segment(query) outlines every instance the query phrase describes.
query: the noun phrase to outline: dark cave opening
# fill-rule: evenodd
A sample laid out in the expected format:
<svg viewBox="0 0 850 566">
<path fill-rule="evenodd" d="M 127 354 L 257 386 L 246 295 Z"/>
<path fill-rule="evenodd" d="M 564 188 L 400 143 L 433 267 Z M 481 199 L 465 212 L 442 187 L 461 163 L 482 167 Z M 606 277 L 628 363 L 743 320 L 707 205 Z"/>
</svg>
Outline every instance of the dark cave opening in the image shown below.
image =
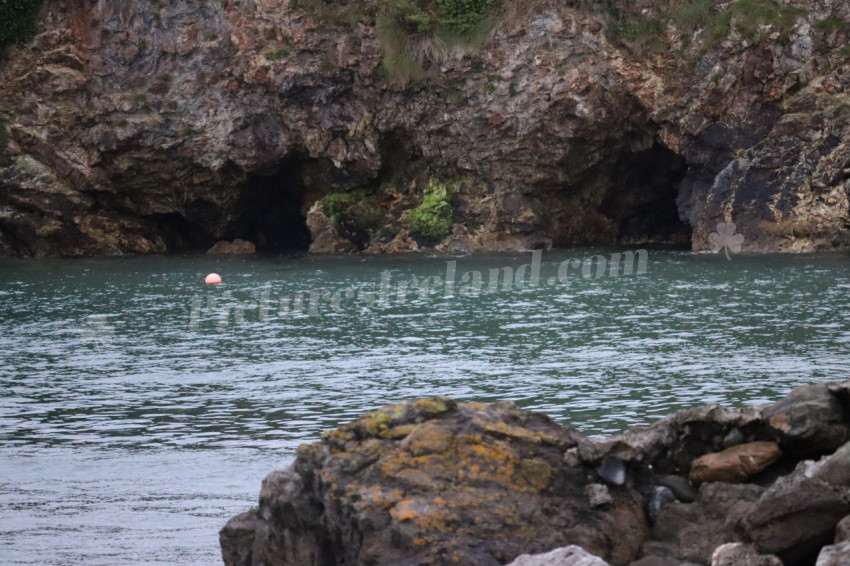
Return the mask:
<svg viewBox="0 0 850 566">
<path fill-rule="evenodd" d="M 683 157 L 657 143 L 650 149 L 623 155 L 609 171 L 610 187 L 599 208 L 600 212 L 616 226 L 616 241 L 621 244 L 658 244 L 690 248 L 692 228 L 681 218 L 677 199 L 682 182 L 688 167 Z"/>
<path fill-rule="evenodd" d="M 305 189 L 301 180 L 299 162 L 288 161 L 268 171 L 264 171 L 253 174 L 245 182 L 241 194 L 234 207 L 235 219 L 228 230 L 231 237 L 248 240 L 254 243 L 259 251 L 272 252 L 303 251 L 309 247 L 311 239 L 304 212 L 304 199 Z"/>
<path fill-rule="evenodd" d="M 193 252 L 199 250 L 206 250 L 214 243 L 214 239 L 205 227 L 209 224 L 198 223 L 193 215 L 186 216 L 176 213 L 161 213 L 150 215 L 149 219 L 153 224 L 155 233 L 160 234 L 165 241 L 169 251 L 176 252 Z"/>
</svg>

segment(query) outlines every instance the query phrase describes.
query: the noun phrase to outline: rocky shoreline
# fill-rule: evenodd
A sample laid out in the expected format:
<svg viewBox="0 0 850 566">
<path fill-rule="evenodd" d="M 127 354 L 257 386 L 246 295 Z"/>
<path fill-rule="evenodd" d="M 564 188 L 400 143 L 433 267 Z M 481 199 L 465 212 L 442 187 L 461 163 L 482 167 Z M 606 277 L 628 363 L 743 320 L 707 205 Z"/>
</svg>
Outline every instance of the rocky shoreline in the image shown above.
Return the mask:
<svg viewBox="0 0 850 566">
<path fill-rule="evenodd" d="M 232 518 L 219 534 L 226 566 L 442 565 L 589 566 L 835 566 L 850 562 L 850 382 L 805 385 L 773 405 L 730 410 L 712 405 L 679 411 L 650 426 L 607 438 L 588 437 L 543 415 L 518 410 L 510 401 L 490 404 L 462 403 L 446 398 L 430 398 L 387 406 L 324 435 L 321 441 L 300 446 L 293 465 L 273 472 L 263 481 L 258 507 Z"/>
</svg>

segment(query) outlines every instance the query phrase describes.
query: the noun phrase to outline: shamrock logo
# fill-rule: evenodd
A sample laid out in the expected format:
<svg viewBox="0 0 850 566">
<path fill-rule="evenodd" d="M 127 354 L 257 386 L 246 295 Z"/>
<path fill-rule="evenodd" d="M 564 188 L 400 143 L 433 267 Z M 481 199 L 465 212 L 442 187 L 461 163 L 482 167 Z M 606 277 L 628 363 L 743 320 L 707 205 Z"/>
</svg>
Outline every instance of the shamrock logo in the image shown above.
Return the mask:
<svg viewBox="0 0 850 566">
<path fill-rule="evenodd" d="M 79 330 L 81 340 L 86 344 L 91 344 L 97 349 L 111 345 L 114 333 L 114 328 L 108 325 L 105 316 L 99 315 L 91 315 L 86 318 L 85 322 Z"/>
<path fill-rule="evenodd" d="M 716 232 L 712 232 L 708 236 L 712 251 L 718 252 L 723 250 L 728 260 L 732 260 L 728 252 L 736 253 L 740 253 L 744 239 L 743 234 L 736 234 L 736 225 L 732 222 L 728 223 L 718 223 L 716 227 Z"/>
</svg>

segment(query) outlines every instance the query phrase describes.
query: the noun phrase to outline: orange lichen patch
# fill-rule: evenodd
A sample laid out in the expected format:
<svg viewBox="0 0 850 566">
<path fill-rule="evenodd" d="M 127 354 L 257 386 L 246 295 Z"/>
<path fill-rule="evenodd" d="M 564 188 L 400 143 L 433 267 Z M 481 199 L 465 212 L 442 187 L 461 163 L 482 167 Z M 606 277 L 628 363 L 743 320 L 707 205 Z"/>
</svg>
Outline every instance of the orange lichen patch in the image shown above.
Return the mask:
<svg viewBox="0 0 850 566">
<path fill-rule="evenodd" d="M 387 477 L 394 477 L 401 471 L 405 469 L 418 469 L 433 478 L 447 478 L 454 479 L 456 475 L 457 459 L 453 451 L 430 454 L 419 456 L 412 456 L 409 452 L 397 450 L 386 455 L 380 462 L 380 469 Z"/>
<path fill-rule="evenodd" d="M 485 431 L 498 436 L 502 436 L 529 442 L 536 444 L 545 443 L 555 445 L 560 445 L 564 443 L 556 437 L 548 435 L 542 432 L 509 425 L 501 421 L 493 422 L 489 422 L 476 418 L 473 422 Z"/>
<path fill-rule="evenodd" d="M 465 475 L 472 479 L 498 481 L 506 484 L 510 483 L 514 473 L 517 460 L 513 453 L 504 442 L 498 441 L 487 444 L 474 444 L 463 446 L 458 452 L 459 460 L 458 465 L 460 469 L 465 470 Z"/>
<path fill-rule="evenodd" d="M 428 543 L 427 539 L 419 537 L 416 538 L 414 538 L 414 545 L 418 546 L 422 546 Z"/>
<path fill-rule="evenodd" d="M 406 437 L 413 429 L 418 426 L 415 424 L 409 424 L 405 425 L 397 426 L 385 431 L 383 431 L 378 435 L 382 438 L 393 439 L 397 440 Z"/>
<path fill-rule="evenodd" d="M 311 459 L 319 453 L 321 449 L 319 443 L 311 443 L 309 444 L 305 443 L 299 445 L 296 450 L 296 456 L 298 459 L 305 460 Z M 330 431 L 326 431 L 326 433 L 330 434 Z"/>
<path fill-rule="evenodd" d="M 388 430 L 393 416 L 383 411 L 379 410 L 370 412 L 366 416 L 355 423 L 357 429 L 363 436 L 377 436 L 378 434 Z"/>
<path fill-rule="evenodd" d="M 388 489 L 378 485 L 372 485 L 364 487 L 354 484 L 349 488 L 360 496 L 359 500 L 355 504 L 355 508 L 361 510 L 366 507 L 375 506 L 386 508 L 393 506 L 401 500 L 403 496 L 403 492 L 399 489 Z"/>
<path fill-rule="evenodd" d="M 405 469 L 397 473 L 396 477 L 401 479 L 415 486 L 430 489 L 437 487 L 437 483 L 429 475 L 418 469 Z"/>
<path fill-rule="evenodd" d="M 480 409 L 484 409 L 488 406 L 486 403 L 474 402 L 469 402 L 467 403 L 458 403 L 458 406 L 463 408 Z"/>
<path fill-rule="evenodd" d="M 390 510 L 390 514 L 393 519 L 400 521 L 412 521 L 421 531 L 429 531 L 446 532 L 449 528 L 450 523 L 458 521 L 459 517 L 451 508 L 453 504 L 442 498 L 417 497 L 404 499 L 400 501 Z"/>
<path fill-rule="evenodd" d="M 414 428 L 402 442 L 401 446 L 415 456 L 444 452 L 448 451 L 452 446 L 454 438 L 452 431 L 438 424 L 429 421 Z"/>
<path fill-rule="evenodd" d="M 536 458 L 521 459 L 516 466 L 516 472 L 514 476 L 516 483 L 521 486 L 527 486 L 535 491 L 541 491 L 548 485 L 554 469 L 544 461 Z"/>
<path fill-rule="evenodd" d="M 420 516 L 420 511 L 413 508 L 417 502 L 411 499 L 406 499 L 397 503 L 390 511 L 391 516 L 395 519 L 400 521 L 411 520 Z"/>
</svg>

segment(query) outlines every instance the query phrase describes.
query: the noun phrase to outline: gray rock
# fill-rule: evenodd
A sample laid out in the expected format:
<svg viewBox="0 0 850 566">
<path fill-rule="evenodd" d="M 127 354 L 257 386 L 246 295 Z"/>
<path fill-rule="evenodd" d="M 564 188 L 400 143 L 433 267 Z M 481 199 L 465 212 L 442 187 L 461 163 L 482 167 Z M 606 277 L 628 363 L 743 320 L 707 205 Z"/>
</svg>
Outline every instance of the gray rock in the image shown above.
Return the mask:
<svg viewBox="0 0 850 566">
<path fill-rule="evenodd" d="M 662 419 L 649 427 L 637 428 L 605 439 L 587 439 L 577 447 L 579 455 L 585 462 L 595 464 L 604 463 L 607 457 L 615 457 L 628 462 L 639 462 L 652 466 L 655 472 L 662 475 L 687 473 L 695 459 L 709 452 L 715 452 L 723 448 L 723 439 L 734 429 L 741 431 L 746 438 L 758 437 L 768 439 L 770 432 L 762 417 L 760 407 L 728 410 L 715 405 L 707 405 L 680 411 Z"/>
<path fill-rule="evenodd" d="M 831 485 L 815 476 L 828 459 L 818 462 L 805 461 L 800 463 L 792 474 L 779 479 L 752 505 L 741 523 L 743 530 L 761 552 L 778 556 L 784 561 L 790 563 L 814 557 L 821 545 L 832 540 L 836 524 L 850 512 L 846 489 Z"/>
<path fill-rule="evenodd" d="M 608 562 L 588 553 L 578 546 L 573 545 L 556 549 L 547 553 L 531 555 L 525 554 L 519 556 L 507 566 L 609 566 Z"/>
<path fill-rule="evenodd" d="M 837 544 L 825 546 L 821 549 L 815 566 L 845 566 L 850 565 L 850 542 L 842 542 Z"/>
<path fill-rule="evenodd" d="M 641 554 L 646 557 L 656 557 L 677 560 L 676 564 L 691 562 L 698 564 L 704 564 L 708 562 L 714 549 L 727 542 L 742 542 L 736 526 L 763 492 L 764 488 L 749 484 L 735 484 L 709 483 L 701 486 L 697 500 L 693 503 L 688 504 L 676 502 L 665 505 L 660 511 L 648 539 L 641 548 Z"/>
<path fill-rule="evenodd" d="M 685 477 L 674 475 L 665 475 L 657 478 L 657 483 L 662 486 L 666 487 L 672 491 L 676 498 L 680 501 L 687 503 L 693 502 L 697 497 L 698 493 Z"/>
<path fill-rule="evenodd" d="M 591 507 L 598 507 L 607 504 L 612 503 L 613 499 L 606 485 L 596 483 L 598 484 L 590 484 L 585 487 L 585 494 L 588 498 L 588 502 Z"/>
<path fill-rule="evenodd" d="M 653 524 L 655 522 L 662 508 L 666 505 L 677 500 L 676 499 L 673 493 L 669 488 L 662 486 L 655 486 L 647 503 L 647 513 L 650 520 Z"/>
<path fill-rule="evenodd" d="M 850 486 L 850 442 L 840 448 L 833 454 L 829 456 L 819 469 L 815 472 L 814 477 L 818 478 L 834 486 Z"/>
<path fill-rule="evenodd" d="M 777 556 L 760 554 L 753 545 L 740 543 L 727 543 L 716 548 L 712 554 L 711 561 L 711 566 L 783 566 L 782 562 Z"/>
<path fill-rule="evenodd" d="M 626 469 L 625 462 L 620 458 L 608 456 L 601 465 L 596 468 L 597 474 L 604 480 L 615 485 L 622 485 L 625 483 L 626 475 Z"/>
<path fill-rule="evenodd" d="M 838 397 L 830 391 L 824 382 L 801 387 L 795 390 L 788 396 L 775 404 L 764 409 L 764 417 L 779 436 L 781 445 L 803 455 L 817 453 L 838 448 L 850 439 L 850 428 L 847 423 L 845 409 Z"/>
</svg>

